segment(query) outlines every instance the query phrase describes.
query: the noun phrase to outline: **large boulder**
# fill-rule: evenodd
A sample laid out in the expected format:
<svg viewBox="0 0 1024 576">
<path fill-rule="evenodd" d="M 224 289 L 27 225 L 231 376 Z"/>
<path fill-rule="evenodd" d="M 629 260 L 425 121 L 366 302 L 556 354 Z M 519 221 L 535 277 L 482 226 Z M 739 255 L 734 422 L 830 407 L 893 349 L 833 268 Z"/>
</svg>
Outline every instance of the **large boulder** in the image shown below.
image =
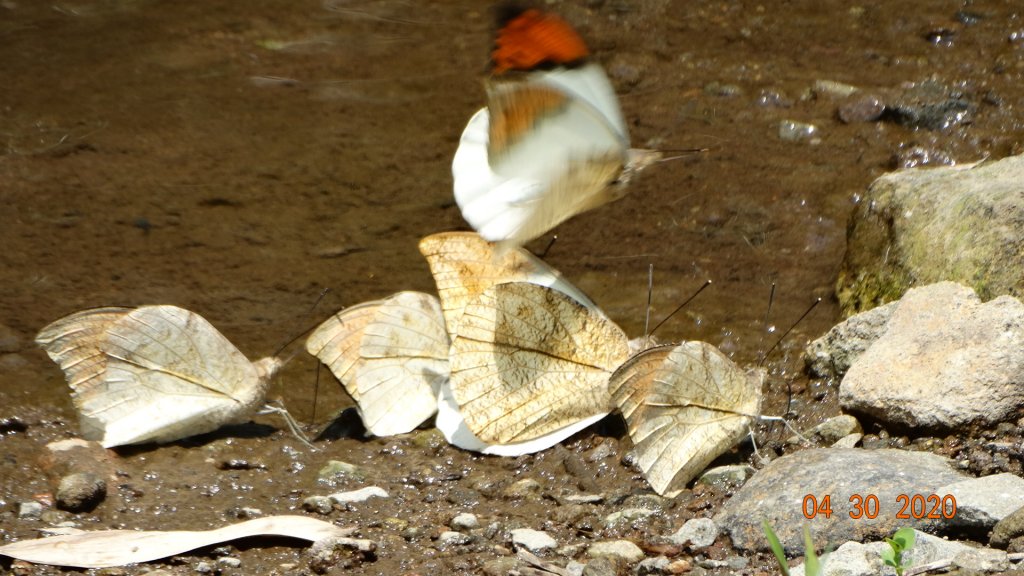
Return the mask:
<svg viewBox="0 0 1024 576">
<path fill-rule="evenodd" d="M 1024 292 L 1024 155 L 995 161 L 955 167 L 909 169 L 885 175 L 876 180 L 856 208 L 849 223 L 847 251 L 837 283 L 836 292 L 843 310 L 847 315 L 898 299 L 910 287 L 948 279 L 973 287 L 984 301 L 1005 294 L 1020 297 Z"/>
</svg>

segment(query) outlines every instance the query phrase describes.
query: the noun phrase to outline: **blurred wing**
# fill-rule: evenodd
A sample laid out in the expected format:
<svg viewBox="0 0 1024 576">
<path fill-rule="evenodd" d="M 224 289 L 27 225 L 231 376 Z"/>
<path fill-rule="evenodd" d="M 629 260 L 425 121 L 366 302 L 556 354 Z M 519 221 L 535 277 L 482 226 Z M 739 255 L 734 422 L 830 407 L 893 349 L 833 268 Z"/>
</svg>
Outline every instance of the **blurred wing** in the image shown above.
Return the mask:
<svg viewBox="0 0 1024 576">
<path fill-rule="evenodd" d="M 664 346 L 651 349 L 632 357 L 612 377 L 610 383 L 613 399 L 625 417 L 641 469 L 651 486 L 661 495 L 673 497 L 685 488 L 686 484 L 716 458 L 730 448 L 747 433 L 750 421 L 759 412 L 761 397 L 761 377 L 757 374 L 747 374 L 713 346 L 703 342 L 687 342 L 674 347 Z"/>
<path fill-rule="evenodd" d="M 501 251 L 474 232 L 446 232 L 426 236 L 419 244 L 420 250 L 427 260 L 437 285 L 448 333 L 454 336 L 458 331 L 459 320 L 467 304 L 488 288 L 500 283 L 515 282 L 526 282 L 552 288 L 569 296 L 590 309 L 598 310 L 588 297 L 565 279 L 559 272 L 522 248 Z"/>
<path fill-rule="evenodd" d="M 327 364 L 355 401 L 364 424 L 369 432 L 379 437 L 409 432 L 434 414 L 440 383 L 448 378 L 448 353 L 450 345 L 439 303 L 432 295 L 415 292 L 401 292 L 384 299 L 353 306 L 325 321 L 307 340 L 307 350 Z"/>
<path fill-rule="evenodd" d="M 80 312 L 53 323 L 39 334 L 37 341 L 63 369 L 73 390 L 72 398 L 80 416 L 84 437 L 100 440 L 105 447 L 148 442 L 166 442 L 211 431 L 225 424 L 247 418 L 262 404 L 270 373 L 262 377 L 255 366 L 208 322 L 192 312 L 172 306 L 147 306 L 133 310 L 105 308 Z"/>
<path fill-rule="evenodd" d="M 453 162 L 455 198 L 467 222 L 487 240 L 518 246 L 543 234 L 570 217 L 616 199 L 625 190 L 609 186 L 619 175 L 628 161 L 628 139 L 616 99 L 602 69 L 596 65 L 589 65 L 579 69 L 535 72 L 520 80 L 491 82 L 488 89 L 488 107 L 476 113 L 465 129 Z"/>
<path fill-rule="evenodd" d="M 629 355 L 626 335 L 604 315 L 586 307 L 557 291 L 527 283 L 512 283 L 492 286 L 466 307 L 451 352 L 451 391 L 468 429 L 486 444 L 510 444 L 533 440 L 609 411 L 608 377 Z"/>
</svg>

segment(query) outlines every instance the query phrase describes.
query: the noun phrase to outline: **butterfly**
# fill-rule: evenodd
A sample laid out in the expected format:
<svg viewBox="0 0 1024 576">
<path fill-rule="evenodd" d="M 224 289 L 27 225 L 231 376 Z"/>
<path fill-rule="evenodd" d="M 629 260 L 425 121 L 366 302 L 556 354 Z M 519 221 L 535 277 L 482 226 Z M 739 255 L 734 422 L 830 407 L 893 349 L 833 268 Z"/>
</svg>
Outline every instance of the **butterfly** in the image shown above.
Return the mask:
<svg viewBox="0 0 1024 576">
<path fill-rule="evenodd" d="M 51 323 L 38 334 L 36 341 L 62 369 L 72 390 L 72 400 L 80 418 L 81 431 L 84 438 L 99 441 L 105 447 L 154 442 L 164 443 L 212 431 L 226 424 L 245 422 L 262 407 L 270 380 L 283 364 L 277 357 L 268 357 L 252 363 L 206 320 L 191 311 L 167 305 L 134 308 L 108 307 L 80 311 Z"/>
<path fill-rule="evenodd" d="M 750 423 L 758 414 L 762 397 L 763 370 L 745 372 L 712 345 L 703 342 L 691 341 L 675 345 L 655 346 L 633 356 L 616 370 L 608 384 L 613 403 L 623 415 L 638 458 L 638 465 L 651 486 L 660 495 L 674 497 L 711 462 L 741 439 L 749 430 Z"/>
<path fill-rule="evenodd" d="M 523 249 L 501 251 L 474 233 L 443 233 L 427 237 L 419 244 L 434 274 L 452 342 L 449 360 L 451 373 L 449 381 L 441 386 L 436 425 L 455 446 L 491 454 L 518 455 L 545 449 L 607 415 L 611 408 L 607 387 L 608 377 L 630 353 L 625 334 L 586 297 L 555 270 Z"/>
<path fill-rule="evenodd" d="M 377 436 L 387 436 L 409 432 L 434 415 L 441 383 L 448 379 L 448 356 L 450 343 L 439 301 L 436 297 L 424 293 L 407 291 L 395 294 L 387 298 L 352 306 L 334 315 L 319 326 L 307 339 L 306 350 L 327 365 L 357 403 L 357 409 L 368 432 Z"/>
<path fill-rule="evenodd" d="M 485 239 L 517 247 L 547 232 L 568 218 L 622 197 L 632 174 L 661 158 L 657 151 L 630 149 L 628 131 L 612 86 L 600 64 L 590 60 L 586 45 L 574 29 L 558 16 L 535 9 L 513 10 L 504 15 L 492 56 L 492 73 L 487 83 L 487 106 L 472 116 L 463 133 L 452 163 L 455 199 L 466 221 Z"/>
</svg>

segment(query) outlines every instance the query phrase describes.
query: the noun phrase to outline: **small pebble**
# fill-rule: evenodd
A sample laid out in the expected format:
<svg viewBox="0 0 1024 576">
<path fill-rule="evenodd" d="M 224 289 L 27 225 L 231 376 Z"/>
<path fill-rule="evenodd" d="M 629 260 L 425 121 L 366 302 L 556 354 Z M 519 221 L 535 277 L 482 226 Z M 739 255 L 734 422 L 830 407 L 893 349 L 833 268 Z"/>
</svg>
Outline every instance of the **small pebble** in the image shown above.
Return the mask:
<svg viewBox="0 0 1024 576">
<path fill-rule="evenodd" d="M 813 83 L 812 93 L 818 96 L 825 96 L 833 98 L 843 98 L 848 97 L 860 90 L 855 86 L 831 80 L 818 80 Z"/>
<path fill-rule="evenodd" d="M 743 464 L 729 465 L 715 467 L 708 470 L 698 479 L 697 483 L 718 487 L 722 487 L 729 486 L 733 487 L 742 486 L 756 471 L 753 467 Z"/>
<path fill-rule="evenodd" d="M 438 536 L 437 544 L 442 547 L 465 545 L 471 543 L 473 539 L 471 535 L 460 532 L 452 531 L 444 531 Z"/>
<path fill-rule="evenodd" d="M 198 573 L 205 574 L 211 574 L 215 572 L 216 568 L 214 564 L 206 561 L 199 561 L 194 567 L 194 571 Z"/>
<path fill-rule="evenodd" d="M 239 558 L 229 556 L 220 558 L 217 561 L 218 564 L 231 568 L 237 568 L 241 566 L 242 562 Z"/>
<path fill-rule="evenodd" d="M 107 489 L 105 480 L 90 472 L 80 472 L 67 475 L 62 478 L 56 493 L 56 503 L 59 508 L 72 512 L 80 512 L 92 510 L 105 498 Z"/>
<path fill-rule="evenodd" d="M 358 481 L 363 481 L 365 478 L 363 471 L 357 466 L 341 461 L 331 460 L 318 471 L 318 479 L 322 481 L 333 481 L 337 476 L 348 477 Z"/>
<path fill-rule="evenodd" d="M 328 497 L 335 503 L 342 504 L 363 502 L 375 497 L 388 498 L 389 494 L 384 489 L 377 486 L 371 486 L 352 491 L 340 492 L 332 494 Z"/>
<path fill-rule="evenodd" d="M 643 559 L 645 555 L 641 548 L 631 541 L 627 540 L 614 540 L 608 541 L 596 542 L 589 547 L 587 551 L 587 557 L 596 558 L 605 556 L 620 559 L 628 563 L 638 562 Z"/>
<path fill-rule="evenodd" d="M 863 122 L 872 122 L 877 121 L 881 117 L 885 110 L 885 104 L 878 96 L 868 93 L 859 93 L 852 95 L 839 105 L 837 112 L 838 117 L 842 122 L 847 124 Z"/>
<path fill-rule="evenodd" d="M 795 142 L 806 141 L 812 143 L 820 140 L 817 136 L 818 128 L 813 124 L 800 122 L 792 120 L 782 120 L 779 124 L 778 133 L 781 140 L 787 142 Z"/>
<path fill-rule="evenodd" d="M 585 565 L 581 576 L 617 576 L 620 572 L 620 566 L 623 562 L 616 558 L 606 556 L 597 558 L 592 560 Z"/>
<path fill-rule="evenodd" d="M 508 499 L 516 499 L 523 498 L 534 495 L 540 492 L 541 486 L 539 482 L 533 479 L 528 478 L 516 482 L 507 487 L 503 492 L 504 497 Z"/>
<path fill-rule="evenodd" d="M 544 532 L 526 528 L 511 530 L 512 540 L 513 544 L 525 547 L 532 552 L 536 552 L 549 549 L 553 549 L 557 547 L 557 543 L 551 536 Z"/>
<path fill-rule="evenodd" d="M 708 518 L 695 518 L 686 521 L 678 531 L 669 537 L 669 541 L 680 546 L 688 546 L 692 549 L 698 549 L 707 547 L 712 545 L 717 538 L 719 533 L 719 528 L 715 522 Z"/>
<path fill-rule="evenodd" d="M 659 556 L 652 558 L 646 558 L 639 563 L 636 569 L 636 573 L 641 576 L 646 575 L 656 575 L 669 574 L 668 567 L 670 562 L 666 556 Z"/>
<path fill-rule="evenodd" d="M 18 518 L 28 520 L 36 520 L 40 519 L 44 508 L 44 506 L 38 502 L 32 501 L 27 501 L 19 504 Z"/>
<path fill-rule="evenodd" d="M 627 508 L 608 515 L 604 518 L 604 523 L 609 526 L 622 522 L 631 522 L 638 519 L 647 517 L 655 514 L 659 511 L 646 508 Z"/>
<path fill-rule="evenodd" d="M 464 531 L 478 528 L 480 524 L 477 516 L 471 513 L 460 513 L 453 518 L 450 525 L 454 530 Z"/>
<path fill-rule="evenodd" d="M 333 501 L 330 497 L 319 495 L 314 495 L 303 500 L 302 505 L 303 510 L 324 515 L 330 514 L 333 510 Z"/>
</svg>

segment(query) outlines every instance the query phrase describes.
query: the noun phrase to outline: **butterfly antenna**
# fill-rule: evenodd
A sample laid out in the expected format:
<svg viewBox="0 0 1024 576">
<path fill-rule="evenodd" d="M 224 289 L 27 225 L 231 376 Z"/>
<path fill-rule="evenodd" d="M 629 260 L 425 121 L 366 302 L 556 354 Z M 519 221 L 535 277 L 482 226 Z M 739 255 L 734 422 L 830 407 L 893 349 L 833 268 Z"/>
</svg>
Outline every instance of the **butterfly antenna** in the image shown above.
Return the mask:
<svg viewBox="0 0 1024 576">
<path fill-rule="evenodd" d="M 282 352 L 301 338 L 316 328 L 320 324 L 318 323 L 306 329 L 299 333 L 277 349 L 274 356 L 279 356 Z M 330 291 L 330 288 L 324 288 L 306 314 L 309 315 L 313 313 L 319 304 Z M 293 358 L 295 354 L 293 353 L 289 358 Z"/>
<path fill-rule="evenodd" d="M 314 425 L 316 422 L 316 411 L 318 403 L 319 384 L 322 362 L 316 362 L 315 373 L 313 403 L 311 421 Z"/>
<path fill-rule="evenodd" d="M 691 155 L 706 152 L 710 150 L 710 148 L 693 148 L 689 149 L 658 149 L 657 151 L 662 154 L 671 153 L 675 155 L 669 156 L 664 156 L 650 162 L 653 164 L 668 162 L 689 157 Z"/>
<path fill-rule="evenodd" d="M 822 298 L 818 297 L 814 301 L 802 315 L 790 326 L 768 350 L 762 357 L 758 363 L 758 367 L 762 367 L 770 355 L 781 343 L 792 330 L 804 320 L 817 305 L 821 302 Z"/>
<path fill-rule="evenodd" d="M 650 336 L 668 320 L 685 307 L 690 302 L 694 299 L 703 291 L 712 284 L 712 280 L 709 279 L 687 299 L 655 326 L 647 335 Z"/>
<path fill-rule="evenodd" d="M 554 234 L 545 248 L 539 256 L 538 254 L 538 258 L 542 259 L 546 258 L 549 252 L 556 242 L 558 238 L 557 234 Z"/>
<path fill-rule="evenodd" d="M 774 300 L 775 293 L 776 289 L 776 283 L 774 280 L 771 285 L 770 293 L 769 297 L 768 304 L 765 315 L 764 324 L 766 331 L 772 331 L 769 327 L 769 320 L 770 314 Z"/>
<path fill-rule="evenodd" d="M 649 335 L 648 331 L 652 306 L 653 280 L 653 271 L 654 267 L 653 263 L 649 263 L 648 285 L 647 304 L 645 316 L 644 333 L 646 339 Z"/>
</svg>

